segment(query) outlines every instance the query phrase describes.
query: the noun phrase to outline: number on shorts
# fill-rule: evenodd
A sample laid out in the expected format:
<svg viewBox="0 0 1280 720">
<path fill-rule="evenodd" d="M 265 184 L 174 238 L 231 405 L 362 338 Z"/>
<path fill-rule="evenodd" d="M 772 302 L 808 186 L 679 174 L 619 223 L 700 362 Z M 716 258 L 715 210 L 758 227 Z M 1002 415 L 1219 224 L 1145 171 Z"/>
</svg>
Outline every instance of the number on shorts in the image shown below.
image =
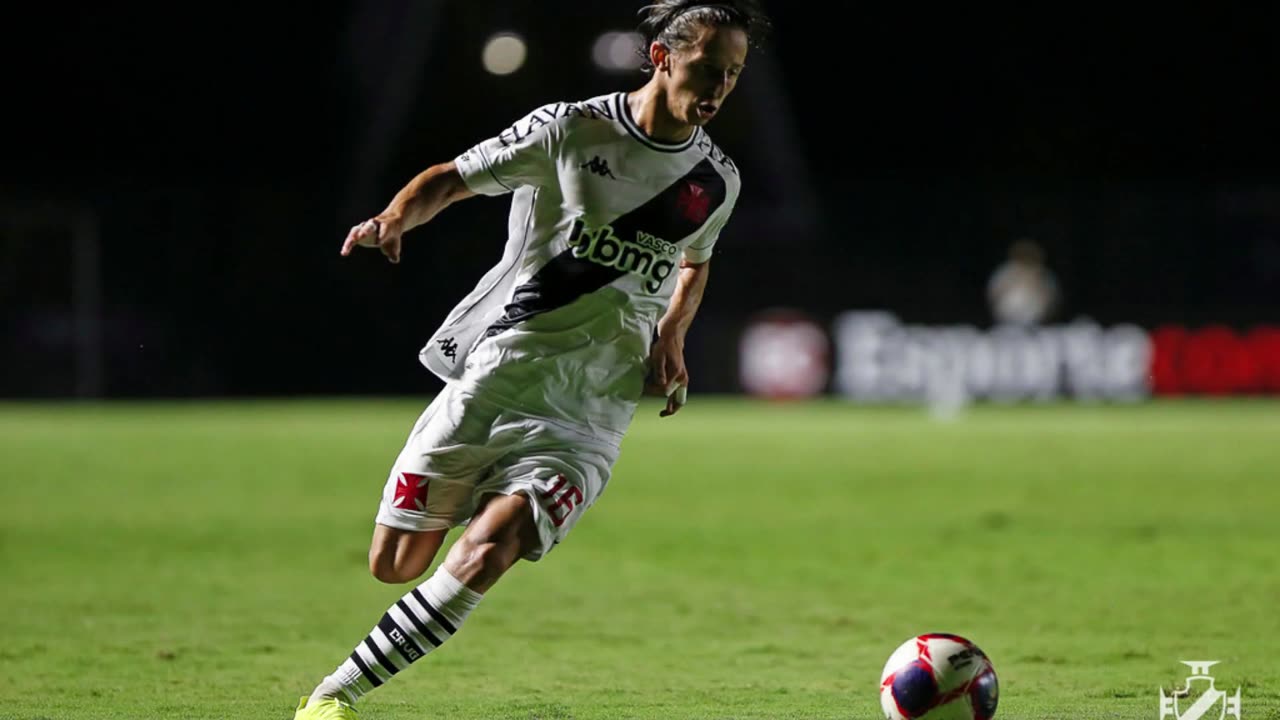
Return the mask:
<svg viewBox="0 0 1280 720">
<path fill-rule="evenodd" d="M 555 500 L 547 505 L 547 511 L 553 523 L 557 527 L 562 526 L 574 509 L 583 502 L 583 496 L 579 488 L 569 483 L 567 479 L 563 474 L 558 474 L 557 483 L 548 491 L 539 493 L 543 499 Z"/>
</svg>

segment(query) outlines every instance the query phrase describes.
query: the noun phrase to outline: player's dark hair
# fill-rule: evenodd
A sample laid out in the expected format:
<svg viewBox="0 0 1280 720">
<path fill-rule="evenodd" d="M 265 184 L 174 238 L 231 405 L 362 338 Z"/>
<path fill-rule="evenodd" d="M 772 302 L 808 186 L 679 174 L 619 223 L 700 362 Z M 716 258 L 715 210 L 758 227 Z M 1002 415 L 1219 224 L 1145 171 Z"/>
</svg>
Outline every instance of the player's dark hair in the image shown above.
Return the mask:
<svg viewBox="0 0 1280 720">
<path fill-rule="evenodd" d="M 658 0 L 638 11 L 641 18 L 639 31 L 645 40 L 639 50 L 643 58 L 641 69 L 648 73 L 654 69 L 649 57 L 649 46 L 656 40 L 674 51 L 686 49 L 696 41 L 701 27 L 737 27 L 746 32 L 751 46 L 759 46 L 773 24 L 756 0 L 725 0 L 721 2 L 710 2 L 695 0 Z"/>
</svg>

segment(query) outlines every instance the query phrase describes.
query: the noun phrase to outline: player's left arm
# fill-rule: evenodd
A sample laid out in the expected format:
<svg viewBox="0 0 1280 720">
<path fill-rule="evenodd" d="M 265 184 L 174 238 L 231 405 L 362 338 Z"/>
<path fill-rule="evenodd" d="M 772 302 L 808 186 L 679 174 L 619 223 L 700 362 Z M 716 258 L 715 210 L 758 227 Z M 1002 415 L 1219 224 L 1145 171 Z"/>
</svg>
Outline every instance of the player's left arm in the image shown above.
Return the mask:
<svg viewBox="0 0 1280 720">
<path fill-rule="evenodd" d="M 738 185 L 735 181 L 728 184 L 728 191 L 723 203 L 684 250 L 677 278 L 677 284 L 665 314 L 659 321 L 657 329 L 658 336 L 651 349 L 650 368 L 653 382 L 647 392 L 667 396 L 666 406 L 659 415 L 665 417 L 675 414 L 686 403 L 689 378 L 684 356 L 685 339 L 702 301 L 709 276 L 709 268 L 714 249 L 737 201 Z"/>
<path fill-rule="evenodd" d="M 653 391 L 667 396 L 667 405 L 660 413 L 661 418 L 673 415 L 682 407 L 689 380 L 684 358 L 685 339 L 702 300 L 707 283 L 710 263 L 709 259 L 698 263 L 682 260 L 678 275 L 677 284 L 667 311 L 658 324 L 658 337 L 655 341 L 651 353 L 651 359 L 654 382 Z"/>
</svg>

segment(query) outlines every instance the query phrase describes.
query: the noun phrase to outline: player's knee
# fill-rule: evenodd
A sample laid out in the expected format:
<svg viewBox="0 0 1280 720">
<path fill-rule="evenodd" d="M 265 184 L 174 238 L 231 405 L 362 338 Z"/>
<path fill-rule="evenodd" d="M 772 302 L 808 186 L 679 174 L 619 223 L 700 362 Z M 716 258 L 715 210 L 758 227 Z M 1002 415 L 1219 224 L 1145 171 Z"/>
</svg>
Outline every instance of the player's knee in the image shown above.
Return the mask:
<svg viewBox="0 0 1280 720">
<path fill-rule="evenodd" d="M 400 582 L 398 573 L 394 565 L 393 556 L 388 558 L 389 553 L 383 553 L 372 549 L 369 555 L 369 567 L 371 575 L 378 580 L 385 583 L 396 583 Z"/>
<path fill-rule="evenodd" d="M 514 560 L 500 542 L 479 540 L 460 539 L 451 550 L 445 566 L 455 577 L 468 586 L 488 585 L 508 569 Z"/>
<path fill-rule="evenodd" d="M 384 548 L 376 547 L 370 549 L 369 558 L 369 569 L 374 578 L 382 582 L 390 584 L 400 584 L 408 582 L 416 578 L 423 572 L 419 569 L 407 567 L 402 563 L 397 562 L 397 553 L 394 548 Z"/>
<path fill-rule="evenodd" d="M 473 579 L 485 584 L 493 582 L 518 560 L 520 553 L 519 545 L 513 536 L 505 532 L 481 535 L 469 538 L 461 537 L 451 550 L 449 559 L 450 571 L 464 583 L 469 583 Z"/>
<path fill-rule="evenodd" d="M 532 512 L 527 498 L 516 495 L 503 498 L 502 502 L 505 506 L 492 521 L 488 518 L 473 524 L 453 546 L 445 564 L 454 576 L 469 586 L 488 586 L 519 560 L 527 545 L 528 527 L 532 527 Z"/>
<path fill-rule="evenodd" d="M 418 531 L 405 531 L 380 524 L 375 527 L 369 550 L 368 559 L 370 572 L 378 580 L 391 584 L 399 584 L 409 582 L 421 576 L 431 564 L 446 534 L 446 530 Z"/>
<path fill-rule="evenodd" d="M 407 582 L 413 578 L 410 574 L 392 566 L 388 566 L 370 563 L 370 571 L 374 578 L 384 583 L 391 584 L 401 584 Z"/>
</svg>

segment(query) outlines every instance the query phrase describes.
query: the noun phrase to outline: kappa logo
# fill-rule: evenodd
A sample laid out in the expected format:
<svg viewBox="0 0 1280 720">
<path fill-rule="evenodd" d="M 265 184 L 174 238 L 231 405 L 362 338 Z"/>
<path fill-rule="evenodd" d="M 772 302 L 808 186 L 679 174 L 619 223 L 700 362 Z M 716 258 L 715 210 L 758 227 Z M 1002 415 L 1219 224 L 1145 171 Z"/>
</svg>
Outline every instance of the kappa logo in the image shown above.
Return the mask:
<svg viewBox="0 0 1280 720">
<path fill-rule="evenodd" d="M 420 511 L 425 511 L 428 497 L 429 481 L 424 475 L 406 472 L 400 472 L 396 483 L 392 506 L 401 509 Z"/>
<path fill-rule="evenodd" d="M 1241 688 L 1237 687 L 1234 695 L 1229 697 L 1225 691 L 1216 689 L 1214 678 L 1208 674 L 1209 668 L 1220 661 L 1181 661 L 1192 669 L 1192 675 L 1187 677 L 1185 687 L 1180 689 L 1175 688 L 1171 695 L 1166 696 L 1164 689 L 1160 687 L 1160 720 L 1172 717 L 1176 720 L 1221 720 L 1228 716 L 1241 719 Z M 1206 682 L 1208 687 L 1193 700 L 1192 684 L 1196 682 Z M 1190 702 L 1185 710 L 1181 709 L 1179 699 Z"/>
<path fill-rule="evenodd" d="M 612 179 L 616 179 L 609 167 L 607 161 L 596 155 L 589 161 L 585 162 L 580 165 L 580 169 L 584 169 L 603 177 L 608 177 Z"/>
<path fill-rule="evenodd" d="M 443 355 L 451 360 L 456 360 L 457 344 L 452 337 L 437 340 L 437 341 L 441 348 L 441 352 Z"/>
</svg>

